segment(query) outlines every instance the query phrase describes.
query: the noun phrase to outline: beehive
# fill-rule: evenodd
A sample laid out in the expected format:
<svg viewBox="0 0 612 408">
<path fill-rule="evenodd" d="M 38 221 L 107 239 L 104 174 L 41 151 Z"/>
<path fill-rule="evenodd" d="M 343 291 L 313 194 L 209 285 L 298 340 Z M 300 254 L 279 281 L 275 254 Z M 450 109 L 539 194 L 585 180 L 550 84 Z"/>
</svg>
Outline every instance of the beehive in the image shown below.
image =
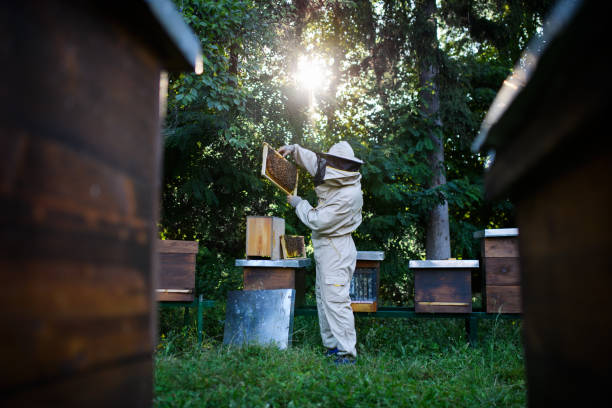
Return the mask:
<svg viewBox="0 0 612 408">
<path fill-rule="evenodd" d="M 281 259 L 282 250 L 280 237 L 285 234 L 285 223 L 284 219 L 278 217 L 264 216 L 248 216 L 246 228 L 246 255 L 248 259 L 267 259 L 276 260 Z"/>
<path fill-rule="evenodd" d="M 157 250 L 160 268 L 156 291 L 156 299 L 159 301 L 183 301 L 181 302 L 193 301 L 194 297 L 195 281 L 196 257 L 198 250 L 198 241 L 165 240 L 157 240 Z"/>
<path fill-rule="evenodd" d="M 472 309 L 471 282 L 471 270 L 479 268 L 479 261 L 475 260 L 409 260 L 409 268 L 414 271 L 415 309 L 416 313 L 470 313 Z"/>
<path fill-rule="evenodd" d="M 0 384 L 0 406 L 125 407 L 151 407 L 153 396 L 153 352 L 157 335 L 154 290 L 157 262 L 155 252 L 163 139 L 160 134 L 160 71 L 190 68 L 186 53 L 200 54 L 198 41 L 169 1 L 109 2 L 43 1 L 26 0 L 17 2 L 0 2 L 0 30 L 2 34 L 3 78 L 24 78 L 24 81 L 5 81 L 2 88 L 0 131 L 0 187 L 2 223 L 0 266 L 3 294 L 0 298 L 0 364 L 3 374 Z"/>
<path fill-rule="evenodd" d="M 351 300 L 351 306 L 354 312 L 376 312 L 378 301 L 378 290 L 380 278 L 380 264 L 384 257 L 384 252 L 380 251 L 358 251 L 355 271 L 351 280 L 349 292 Z"/>
<path fill-rule="evenodd" d="M 298 176 L 297 167 L 286 159 L 279 153 L 266 143 L 264 143 L 263 149 L 261 175 L 269 180 L 287 194 L 294 195 L 297 193 L 298 181 Z"/>
<path fill-rule="evenodd" d="M 521 283 L 518 244 L 518 229 L 513 228 L 505 229 L 488 229 L 474 233 L 474 238 L 481 238 L 483 282 L 483 305 L 488 313 L 522 313 L 521 300 Z"/>
</svg>

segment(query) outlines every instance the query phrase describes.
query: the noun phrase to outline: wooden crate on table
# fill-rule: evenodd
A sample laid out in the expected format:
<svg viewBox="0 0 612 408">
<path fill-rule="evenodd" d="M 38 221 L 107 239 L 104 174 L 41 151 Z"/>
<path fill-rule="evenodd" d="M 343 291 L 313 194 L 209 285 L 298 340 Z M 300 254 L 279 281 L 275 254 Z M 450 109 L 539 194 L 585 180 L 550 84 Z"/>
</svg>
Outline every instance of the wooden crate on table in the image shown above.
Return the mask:
<svg viewBox="0 0 612 408">
<path fill-rule="evenodd" d="M 248 216 L 246 228 L 246 253 L 247 259 L 264 259 L 276 260 L 281 259 L 282 251 L 280 237 L 285 234 L 285 222 L 282 218 L 267 216 Z"/>
</svg>

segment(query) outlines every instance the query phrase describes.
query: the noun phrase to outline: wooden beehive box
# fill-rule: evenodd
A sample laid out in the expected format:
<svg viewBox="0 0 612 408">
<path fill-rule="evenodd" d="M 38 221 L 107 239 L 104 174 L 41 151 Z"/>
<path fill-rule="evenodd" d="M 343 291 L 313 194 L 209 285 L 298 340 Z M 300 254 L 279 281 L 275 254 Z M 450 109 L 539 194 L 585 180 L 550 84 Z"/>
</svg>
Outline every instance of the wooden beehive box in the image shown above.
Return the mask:
<svg viewBox="0 0 612 408">
<path fill-rule="evenodd" d="M 285 234 L 285 222 L 283 218 L 268 216 L 248 216 L 246 230 L 246 255 L 247 259 L 265 259 L 276 260 L 281 259 L 282 252 L 280 237 Z"/>
<path fill-rule="evenodd" d="M 480 263 L 476 260 L 425 260 L 421 261 L 411 260 L 408 266 L 414 271 L 415 289 L 415 312 L 420 313 L 471 313 L 472 309 L 471 278 L 471 270 L 477 268 Z"/>
<path fill-rule="evenodd" d="M 522 326 L 527 388 L 527 406 L 596 406 L 609 398 L 610 370 L 612 358 L 612 303 L 609 296 L 612 283 L 612 218 L 610 210 L 612 199 L 612 147 L 609 142 L 612 81 L 607 54 L 592 51 L 585 43 L 608 34 L 609 16 L 600 2 L 559 2 L 547 21 L 546 35 L 527 50 L 511 77 L 507 78 L 488 114 L 473 150 L 485 154 L 494 150 L 495 159 L 485 174 L 486 198 L 493 200 L 510 198 L 516 207 L 516 218 L 520 232 L 521 286 L 524 315 Z"/>
<path fill-rule="evenodd" d="M 350 288 L 351 306 L 354 312 L 376 312 L 378 303 L 378 291 L 380 280 L 380 263 L 384 258 L 384 252 L 380 251 L 357 251 L 357 257 L 356 268 L 351 281 Z"/>
<path fill-rule="evenodd" d="M 160 132 L 161 71 L 193 70 L 192 64 L 201 65 L 200 40 L 191 32 L 170 1 L 100 2 L 23 0 L 18 2 L 0 2 L 1 57 L 3 78 L 28 78 L 4 81 L 0 101 L 0 212 L 2 216 L 0 270 L 3 294 L 0 298 L 0 368 L 0 407 L 150 407 L 153 396 L 153 374 L 157 308 L 154 295 L 158 214 L 163 137 Z"/>
<path fill-rule="evenodd" d="M 157 250 L 160 260 L 160 265 L 157 289 L 157 301 L 193 301 L 194 297 L 196 261 L 196 257 L 198 250 L 198 241 L 165 240 L 157 240 Z"/>
<path fill-rule="evenodd" d="M 298 174 L 297 167 L 286 159 L 268 144 L 264 142 L 263 149 L 261 175 L 269 180 L 287 194 L 292 195 L 296 195 L 298 186 Z"/>
<path fill-rule="evenodd" d="M 304 303 L 306 267 L 310 266 L 310 259 L 305 258 L 303 259 L 286 259 L 278 260 L 256 259 L 236 260 L 236 266 L 243 267 L 243 286 L 244 290 L 295 289 L 296 306 L 300 306 Z"/>
<path fill-rule="evenodd" d="M 522 313 L 521 298 L 521 280 L 518 243 L 518 229 L 514 228 L 506 229 L 489 229 L 475 233 L 473 237 L 482 239 L 481 244 L 483 280 L 483 305 L 487 313 Z"/>
</svg>

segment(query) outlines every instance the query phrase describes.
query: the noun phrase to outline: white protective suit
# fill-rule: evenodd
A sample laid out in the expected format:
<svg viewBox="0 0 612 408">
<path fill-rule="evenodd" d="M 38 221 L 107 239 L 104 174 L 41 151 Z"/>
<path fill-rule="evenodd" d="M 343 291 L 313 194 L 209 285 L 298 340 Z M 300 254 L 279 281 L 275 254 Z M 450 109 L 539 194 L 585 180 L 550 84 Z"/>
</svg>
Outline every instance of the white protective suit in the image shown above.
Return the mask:
<svg viewBox="0 0 612 408">
<path fill-rule="evenodd" d="M 314 188 L 319 202 L 314 209 L 307 200 L 301 200 L 296 206 L 296 213 L 300 220 L 312 230 L 312 240 L 316 265 L 316 284 L 315 289 L 320 328 L 323 345 L 329 349 L 338 348 L 338 354 L 356 357 L 356 334 L 349 292 L 350 284 L 356 265 L 356 250 L 351 234 L 362 222 L 361 210 L 363 203 L 359 172 L 343 171 L 327 166 L 323 183 Z M 317 169 L 317 154 L 296 144 L 293 153 L 294 160 L 314 177 Z M 347 142 L 339 142 L 346 148 L 353 154 Z"/>
</svg>

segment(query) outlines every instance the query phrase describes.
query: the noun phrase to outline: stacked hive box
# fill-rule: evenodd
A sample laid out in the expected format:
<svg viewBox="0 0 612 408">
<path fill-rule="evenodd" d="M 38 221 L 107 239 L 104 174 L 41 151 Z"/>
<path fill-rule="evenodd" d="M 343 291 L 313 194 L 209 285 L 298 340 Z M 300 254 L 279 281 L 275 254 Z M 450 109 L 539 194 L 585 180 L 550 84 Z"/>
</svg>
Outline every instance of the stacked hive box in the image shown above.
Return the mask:
<svg viewBox="0 0 612 408">
<path fill-rule="evenodd" d="M 2 84 L 0 131 L 0 252 L 3 294 L 0 298 L 0 368 L 0 406 L 150 407 L 153 397 L 153 352 L 157 335 L 154 287 L 157 259 L 155 252 L 163 139 L 160 134 L 160 71 L 191 70 L 201 45 L 169 1 L 99 2 L 25 0 L 17 2 L 0 2 L 2 78 L 9 79 Z"/>
<path fill-rule="evenodd" d="M 488 313 L 522 313 L 521 300 L 521 283 L 518 244 L 518 229 L 514 228 L 507 229 L 490 229 L 476 232 L 473 237 L 482 239 L 481 244 L 483 267 L 483 305 Z"/>
<path fill-rule="evenodd" d="M 305 276 L 304 268 L 310 265 L 310 259 L 282 259 L 281 236 L 285 235 L 285 222 L 283 218 L 264 216 L 248 216 L 247 220 L 246 237 L 246 259 L 237 259 L 235 265 L 243 268 L 243 276 L 244 290 L 296 289 L 296 305 L 302 305 L 304 298 Z"/>
</svg>

